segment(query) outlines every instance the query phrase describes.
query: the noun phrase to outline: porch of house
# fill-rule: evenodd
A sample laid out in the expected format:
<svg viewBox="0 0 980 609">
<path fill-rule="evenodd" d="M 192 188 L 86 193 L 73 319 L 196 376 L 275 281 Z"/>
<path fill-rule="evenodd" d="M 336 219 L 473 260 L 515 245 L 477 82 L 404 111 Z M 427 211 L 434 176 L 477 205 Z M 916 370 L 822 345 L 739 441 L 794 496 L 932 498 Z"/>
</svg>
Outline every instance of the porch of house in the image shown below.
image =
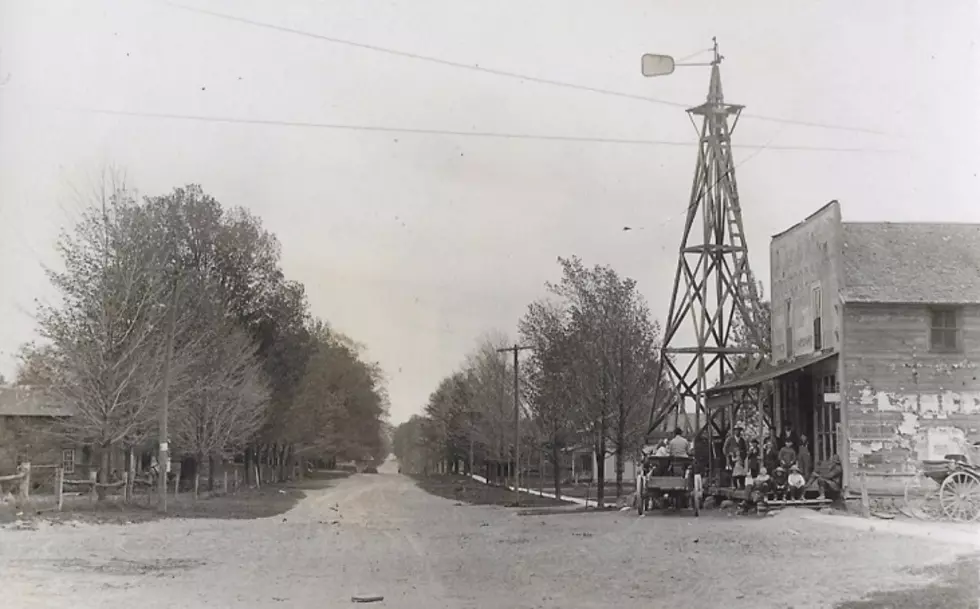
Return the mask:
<svg viewBox="0 0 980 609">
<path fill-rule="evenodd" d="M 803 473 L 808 479 L 814 471 L 821 473 L 826 471 L 834 454 L 840 456 L 846 451 L 838 376 L 838 352 L 828 350 L 748 373 L 742 377 L 709 390 L 707 399 L 712 435 L 708 482 L 709 494 L 735 499 L 744 499 L 744 493 L 735 490 L 723 464 L 722 444 L 741 408 L 749 408 L 758 412 L 756 428 L 744 430 L 747 437 L 761 439 L 771 437 L 779 442 L 787 424 L 800 439 L 806 438 L 811 458 L 809 467 Z M 847 459 L 841 457 L 847 483 Z"/>
</svg>

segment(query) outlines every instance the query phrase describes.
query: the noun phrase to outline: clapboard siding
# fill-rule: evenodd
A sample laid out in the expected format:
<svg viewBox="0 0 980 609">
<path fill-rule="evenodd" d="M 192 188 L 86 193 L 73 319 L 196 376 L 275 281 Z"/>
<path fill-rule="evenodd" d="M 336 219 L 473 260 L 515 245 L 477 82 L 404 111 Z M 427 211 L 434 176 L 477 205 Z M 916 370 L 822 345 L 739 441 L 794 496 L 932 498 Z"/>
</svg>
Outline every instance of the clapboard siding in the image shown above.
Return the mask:
<svg viewBox="0 0 980 609">
<path fill-rule="evenodd" d="M 856 475 L 865 475 L 871 490 L 900 490 L 907 478 L 915 473 L 922 459 L 941 458 L 943 452 L 956 452 L 960 443 L 980 441 L 980 304 L 962 307 L 959 317 L 961 349 L 958 353 L 935 353 L 930 350 L 931 310 L 925 305 L 847 303 L 844 309 L 844 339 L 843 354 L 850 468 L 849 487 L 857 484 Z"/>
</svg>

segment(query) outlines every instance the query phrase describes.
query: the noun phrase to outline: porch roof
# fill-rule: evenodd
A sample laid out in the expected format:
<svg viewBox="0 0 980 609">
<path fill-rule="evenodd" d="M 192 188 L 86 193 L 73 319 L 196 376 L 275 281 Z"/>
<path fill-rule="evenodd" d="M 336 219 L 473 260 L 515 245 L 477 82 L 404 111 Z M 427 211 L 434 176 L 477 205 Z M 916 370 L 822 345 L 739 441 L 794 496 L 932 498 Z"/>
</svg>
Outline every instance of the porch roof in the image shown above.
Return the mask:
<svg viewBox="0 0 980 609">
<path fill-rule="evenodd" d="M 795 371 L 800 370 L 811 365 L 828 359 L 839 354 L 835 349 L 825 352 L 815 353 L 788 361 L 775 366 L 771 366 L 750 372 L 742 377 L 707 390 L 705 395 L 712 396 L 734 390 L 752 387 Z"/>
</svg>

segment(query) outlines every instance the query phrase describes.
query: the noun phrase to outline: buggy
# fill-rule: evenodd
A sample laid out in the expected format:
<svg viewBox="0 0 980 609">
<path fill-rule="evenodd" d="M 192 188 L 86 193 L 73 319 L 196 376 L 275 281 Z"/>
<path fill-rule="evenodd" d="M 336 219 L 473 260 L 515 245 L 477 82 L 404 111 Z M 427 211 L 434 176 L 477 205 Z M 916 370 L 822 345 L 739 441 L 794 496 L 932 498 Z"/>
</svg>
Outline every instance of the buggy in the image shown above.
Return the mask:
<svg viewBox="0 0 980 609">
<path fill-rule="evenodd" d="M 670 457 L 646 456 L 643 462 L 643 467 L 636 479 L 637 512 L 641 517 L 649 506 L 675 509 L 692 508 L 695 516 L 699 516 L 702 500 L 701 494 L 700 476 L 695 474 L 695 459 L 688 457 Z"/>
</svg>

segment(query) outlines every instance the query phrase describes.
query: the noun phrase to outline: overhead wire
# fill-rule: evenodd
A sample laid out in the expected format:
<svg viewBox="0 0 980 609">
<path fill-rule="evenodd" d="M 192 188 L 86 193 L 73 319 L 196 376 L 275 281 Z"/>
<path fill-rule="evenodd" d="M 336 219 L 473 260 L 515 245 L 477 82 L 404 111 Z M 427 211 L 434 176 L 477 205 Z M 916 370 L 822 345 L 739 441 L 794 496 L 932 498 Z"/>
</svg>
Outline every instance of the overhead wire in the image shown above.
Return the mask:
<svg viewBox="0 0 980 609">
<path fill-rule="evenodd" d="M 632 138 L 623 138 L 500 132 L 480 131 L 465 131 L 445 129 L 335 123 L 308 121 L 227 117 L 218 116 L 81 107 L 61 107 L 57 109 L 66 111 L 128 117 L 191 121 L 198 122 L 254 125 L 370 132 L 486 138 L 615 144 L 650 146 L 671 146 L 694 147 L 698 142 Z M 889 154 L 899 152 L 895 150 L 857 147 L 785 146 L 769 146 L 762 144 L 746 144 L 740 143 L 733 146 L 751 149 L 762 148 L 792 151 Z"/>
<path fill-rule="evenodd" d="M 530 82 L 664 105 L 687 109 L 691 104 L 642 95 L 533 76 L 435 57 L 316 33 L 239 16 L 186 5 L 166 0 L 153 0 L 176 9 L 281 32 L 337 44 L 455 68 L 473 71 Z M 809 127 L 887 136 L 891 134 L 875 129 L 776 117 L 747 113 L 743 113 L 743 118 L 786 124 L 791 124 Z M 683 59 L 689 59 L 704 52 L 699 51 Z"/>
</svg>

